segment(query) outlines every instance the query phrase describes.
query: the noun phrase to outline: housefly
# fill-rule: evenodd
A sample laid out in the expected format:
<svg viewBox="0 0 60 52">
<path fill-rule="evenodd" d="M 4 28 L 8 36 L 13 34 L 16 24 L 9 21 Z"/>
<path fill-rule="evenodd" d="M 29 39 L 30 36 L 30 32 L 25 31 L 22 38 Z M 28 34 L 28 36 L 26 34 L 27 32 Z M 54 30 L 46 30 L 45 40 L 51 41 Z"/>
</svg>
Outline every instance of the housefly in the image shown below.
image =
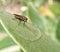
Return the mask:
<svg viewBox="0 0 60 52">
<path fill-rule="evenodd" d="M 15 14 L 12 15 L 16 16 L 14 17 L 20 21 L 23 21 L 25 25 L 25 21 L 26 23 L 28 19 L 27 18 L 27 17 L 21 15 Z"/>
</svg>

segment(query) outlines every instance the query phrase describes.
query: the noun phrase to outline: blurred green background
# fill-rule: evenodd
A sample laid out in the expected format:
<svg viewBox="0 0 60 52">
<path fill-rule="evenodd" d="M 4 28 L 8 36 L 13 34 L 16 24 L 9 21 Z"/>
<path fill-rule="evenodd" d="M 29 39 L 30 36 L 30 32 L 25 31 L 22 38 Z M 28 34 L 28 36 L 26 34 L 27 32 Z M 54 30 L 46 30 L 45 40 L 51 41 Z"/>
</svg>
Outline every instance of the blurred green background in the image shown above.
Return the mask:
<svg viewBox="0 0 60 52">
<path fill-rule="evenodd" d="M 44 33 L 49 34 L 49 36 L 50 36 L 56 39 L 58 42 L 59 43 L 60 40 L 60 0 L 53 0 L 51 1 L 51 0 L 43 0 L 41 2 L 39 2 L 40 0 L 26 0 L 25 2 L 24 0 L 0 0 L 0 8 L 1 10 L 11 13 L 12 15 L 13 13 L 21 14 L 23 12 L 23 10 L 20 9 L 23 7 L 23 5 L 27 6 L 28 3 L 27 2 L 31 1 L 33 4 L 35 4 L 35 6 L 38 10 L 45 18 L 48 19 L 48 23 L 54 24 L 54 21 L 57 21 L 57 25 L 52 27 L 56 27 L 56 29 L 53 30 L 54 31 L 54 33 L 53 32 L 51 33 L 51 30 L 50 29 L 52 29 L 52 28 L 48 29 L 47 31 L 48 31 L 48 33 L 47 32 Z M 4 50 L 6 48 L 11 46 L 17 46 L 16 43 L 8 35 L 5 31 L 0 23 L 0 50 Z M 27 12 L 24 11 L 24 13 L 22 14 L 27 15 Z M 23 5 L 20 4 L 23 3 Z M 51 21 L 53 21 L 53 23 Z M 56 30 L 55 32 L 54 30 Z M 12 9 L 12 8 L 14 8 Z M 56 19 L 58 19 L 56 20 Z M 53 34 L 55 34 L 53 35 Z M 14 10 L 14 11 L 13 11 Z M 48 13 L 48 14 L 47 14 Z M 51 19 L 52 19 L 52 20 Z M 51 20 L 51 21 L 50 20 Z M 53 37 L 54 36 L 54 37 Z M 17 51 L 16 51 L 17 52 Z"/>
</svg>

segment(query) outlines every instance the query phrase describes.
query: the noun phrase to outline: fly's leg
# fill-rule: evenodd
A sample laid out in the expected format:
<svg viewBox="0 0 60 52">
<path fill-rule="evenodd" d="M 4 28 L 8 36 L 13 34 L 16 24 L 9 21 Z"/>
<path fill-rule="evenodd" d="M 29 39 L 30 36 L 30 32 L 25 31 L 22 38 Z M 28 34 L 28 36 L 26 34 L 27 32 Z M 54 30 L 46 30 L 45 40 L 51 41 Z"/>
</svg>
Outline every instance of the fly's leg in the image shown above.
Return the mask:
<svg viewBox="0 0 60 52">
<path fill-rule="evenodd" d="M 12 20 L 15 20 L 17 18 L 12 18 Z"/>
<path fill-rule="evenodd" d="M 22 24 L 21 23 L 21 20 L 20 19 L 18 25 Z"/>
<path fill-rule="evenodd" d="M 25 26 L 25 22 L 24 20 L 23 27 Z"/>
</svg>

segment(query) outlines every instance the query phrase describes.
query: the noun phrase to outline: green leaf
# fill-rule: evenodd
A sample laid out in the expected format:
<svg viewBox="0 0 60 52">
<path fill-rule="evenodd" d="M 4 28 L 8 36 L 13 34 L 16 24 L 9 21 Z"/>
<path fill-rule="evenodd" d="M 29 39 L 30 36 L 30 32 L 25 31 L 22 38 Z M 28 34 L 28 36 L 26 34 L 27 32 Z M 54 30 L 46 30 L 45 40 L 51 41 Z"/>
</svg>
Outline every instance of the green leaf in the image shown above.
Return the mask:
<svg viewBox="0 0 60 52">
<path fill-rule="evenodd" d="M 40 14 L 36 9 L 32 3 L 30 1 L 28 8 L 28 15 L 34 25 L 38 26 L 39 28 L 44 30 L 45 29 L 43 21 L 44 19 L 45 18 L 41 15 Z"/>
<path fill-rule="evenodd" d="M 27 6 L 29 1 L 30 0 L 20 0 L 22 5 L 25 6 Z"/>
<path fill-rule="evenodd" d="M 36 8 L 39 8 L 44 1 L 45 0 L 31 0 L 31 1 Z"/>
<path fill-rule="evenodd" d="M 60 9 L 60 3 L 56 2 L 54 3 L 52 4 L 54 5 L 49 6 L 50 10 L 55 14 L 56 17 L 57 15 L 57 19 L 60 15 L 60 11 L 59 13 Z"/>
<path fill-rule="evenodd" d="M 5 32 L 3 27 L 2 26 L 0 22 L 0 33 Z"/>
<path fill-rule="evenodd" d="M 56 35 L 56 36 L 59 41 L 60 41 L 60 18 L 57 26 Z"/>
<path fill-rule="evenodd" d="M 48 35 L 54 36 L 56 28 L 57 23 L 57 19 L 55 20 L 50 19 L 50 17 L 46 16 L 48 17 L 45 17 L 40 13 L 39 12 L 31 2 L 30 2 L 28 6 L 28 15 L 34 25 L 38 27 L 45 33 Z"/>
<path fill-rule="evenodd" d="M 45 31 L 43 32 L 47 31 L 48 28 L 49 27 L 46 19 L 45 18 L 41 13 L 39 13 L 32 3 L 29 3 L 28 10 L 28 15 L 30 18 L 33 24 L 40 28 L 41 30 L 42 28 L 42 31 Z M 48 26 L 48 27 L 47 27 L 47 26 Z"/>
<path fill-rule="evenodd" d="M 13 45 L 16 45 L 14 41 L 13 43 L 13 41 L 9 36 L 5 38 L 1 41 L 0 42 L 0 50 L 4 48 L 6 48 Z"/>
<path fill-rule="evenodd" d="M 7 16 L 6 18 L 8 18 L 8 19 L 5 20 L 5 19 L 3 23 L 6 22 L 5 24 L 7 25 L 8 30 L 10 30 L 10 32 L 14 33 L 13 32 L 17 34 L 20 34 L 19 36 L 21 36 L 23 38 L 27 40 L 33 41 L 40 38 L 41 34 L 40 30 L 37 27 L 35 27 L 32 24 L 29 24 L 29 23 L 25 23 L 26 25 L 23 24 L 21 23 L 20 25 L 18 25 L 18 21 L 15 20 L 13 20 L 12 16 L 9 19 Z M 9 22 L 8 25 L 7 22 Z M 12 26 L 10 26 L 11 24 Z M 15 32 L 14 31 L 15 30 Z M 19 32 L 17 33 L 17 32 Z M 23 32 L 25 32 L 23 33 Z M 23 34 L 21 35 L 21 34 Z M 3 16 L 2 16 L 3 17 Z M 3 18 L 4 19 L 4 18 Z M 9 26 L 10 26 L 10 27 Z M 14 28 L 13 28 L 14 27 Z M 29 34 L 29 35 L 28 34 Z M 34 37 L 34 38 L 33 38 Z"/>
<path fill-rule="evenodd" d="M 0 16 L 3 23 L 2 24 L 2 25 L 6 31 L 9 30 L 7 31 L 11 34 L 9 34 L 14 41 L 21 46 L 22 49 L 27 52 L 60 52 L 60 47 L 59 43 L 58 43 L 53 40 L 48 36 L 46 35 L 42 32 L 34 25 L 26 23 L 25 22 L 25 26 L 23 28 L 23 24 L 22 22 L 19 26 L 18 24 L 18 20 L 14 20 L 12 19 L 14 16 L 8 13 L 1 11 L 0 12 Z M 38 36 L 39 36 L 39 37 L 38 38 Z"/>
<path fill-rule="evenodd" d="M 41 7 L 39 6 L 45 1 L 43 0 L 20 0 L 22 5 L 24 6 L 28 6 L 29 2 L 30 2 L 37 8 Z"/>
</svg>

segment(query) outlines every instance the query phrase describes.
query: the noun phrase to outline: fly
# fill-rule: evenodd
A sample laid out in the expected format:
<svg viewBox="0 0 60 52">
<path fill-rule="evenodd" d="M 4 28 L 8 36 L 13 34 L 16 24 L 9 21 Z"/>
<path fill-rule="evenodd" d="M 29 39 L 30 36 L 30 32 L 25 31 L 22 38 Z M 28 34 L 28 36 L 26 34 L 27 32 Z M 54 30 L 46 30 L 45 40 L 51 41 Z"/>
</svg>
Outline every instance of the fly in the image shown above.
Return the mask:
<svg viewBox="0 0 60 52">
<path fill-rule="evenodd" d="M 27 17 L 21 15 L 15 14 L 12 15 L 16 16 L 14 17 L 20 21 L 23 21 L 25 25 L 25 21 L 26 23 L 28 19 L 27 18 Z"/>
</svg>

